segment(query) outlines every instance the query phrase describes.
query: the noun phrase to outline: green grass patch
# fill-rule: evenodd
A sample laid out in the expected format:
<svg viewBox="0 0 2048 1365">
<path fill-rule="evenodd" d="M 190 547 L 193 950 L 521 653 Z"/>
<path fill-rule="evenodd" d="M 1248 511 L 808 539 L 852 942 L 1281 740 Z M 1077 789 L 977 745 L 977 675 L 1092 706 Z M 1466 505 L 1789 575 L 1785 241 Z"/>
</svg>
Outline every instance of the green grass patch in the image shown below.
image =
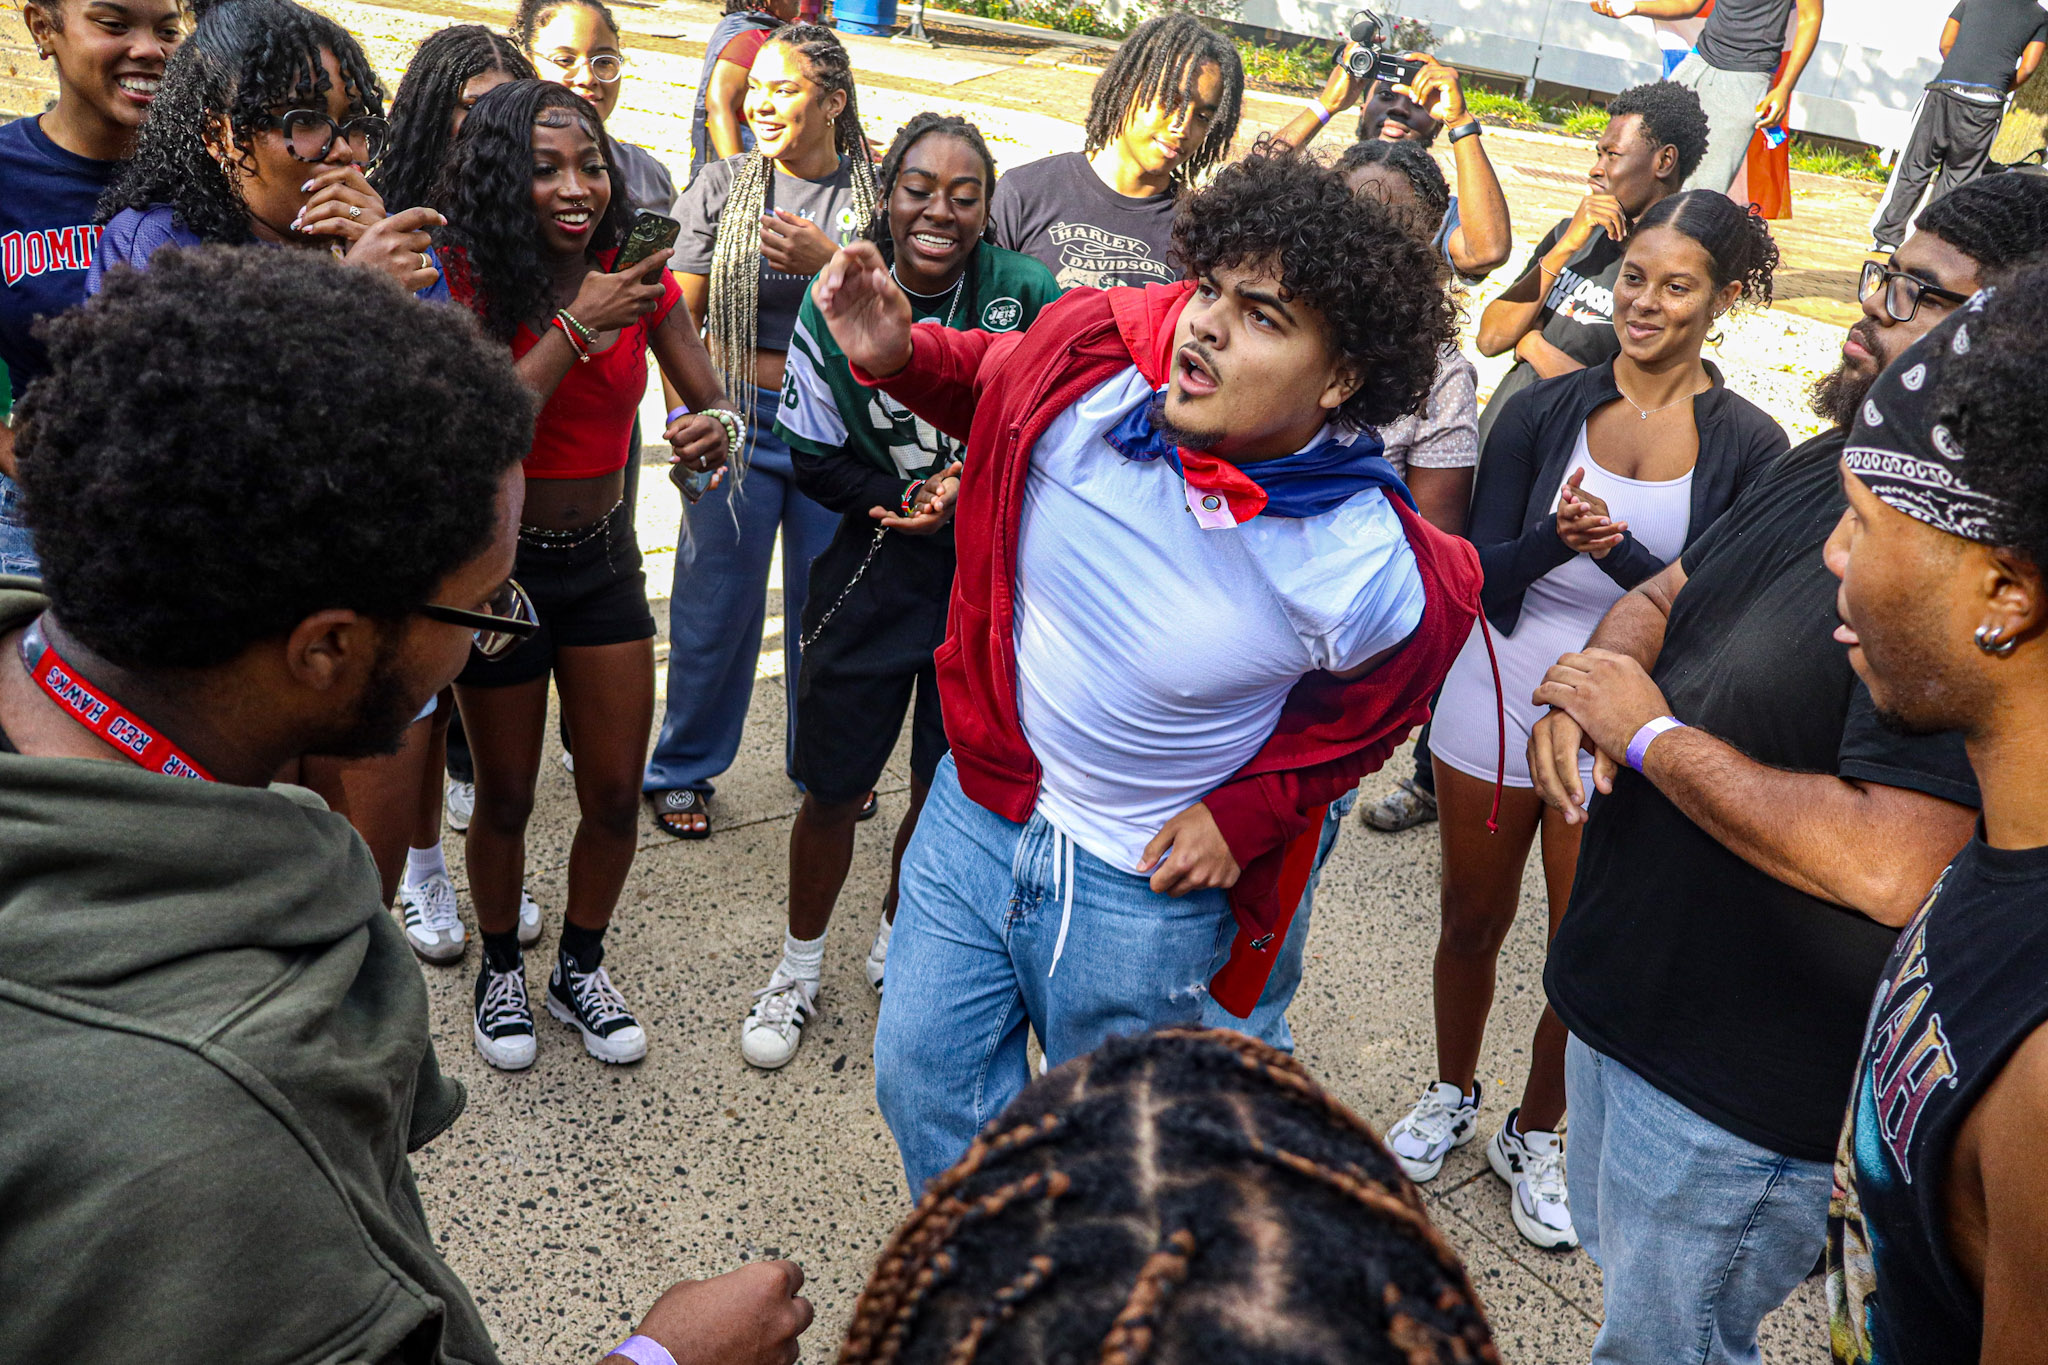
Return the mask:
<svg viewBox="0 0 2048 1365">
<path fill-rule="evenodd" d="M 1466 102 L 1469 112 L 1483 119 L 1512 124 L 1533 125 L 1551 122 L 1548 109 L 1514 95 L 1506 94 L 1481 87 L 1467 87 Z"/>
<path fill-rule="evenodd" d="M 969 15 L 1025 24 L 1083 36 L 1121 38 L 1126 30 L 1105 18 L 1099 9 L 1083 0 L 944 0 L 944 8 Z"/>
<path fill-rule="evenodd" d="M 1555 112 L 1565 134 L 1590 139 L 1597 139 L 1606 129 L 1609 115 L 1603 106 L 1586 104 Z"/>
<path fill-rule="evenodd" d="M 1248 83 L 1252 85 L 1315 92 L 1321 90 L 1329 74 L 1337 48 L 1333 43 L 1311 39 L 1292 47 L 1249 42 L 1241 39 L 1236 42 Z"/>
<path fill-rule="evenodd" d="M 1795 135 L 1789 141 L 1788 150 L 1791 169 L 1809 173 L 1884 183 L 1890 175 L 1873 150 L 1866 150 L 1858 156 L 1833 146 L 1809 142 Z"/>
</svg>

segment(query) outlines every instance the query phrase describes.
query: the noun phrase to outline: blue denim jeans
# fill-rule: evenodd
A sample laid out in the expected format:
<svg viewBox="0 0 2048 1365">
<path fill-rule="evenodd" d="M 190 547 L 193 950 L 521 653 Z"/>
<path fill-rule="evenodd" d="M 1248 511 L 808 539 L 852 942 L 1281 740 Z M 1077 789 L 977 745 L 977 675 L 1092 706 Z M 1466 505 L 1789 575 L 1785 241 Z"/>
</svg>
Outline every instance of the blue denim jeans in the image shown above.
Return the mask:
<svg viewBox="0 0 2048 1365">
<path fill-rule="evenodd" d="M 1086 1053 L 1113 1037 L 1201 1019 L 1209 978 L 1229 949 L 1235 926 L 1220 889 L 1174 898 L 1153 893 L 1144 877 L 1116 869 L 1080 849 L 1037 815 L 1020 825 L 987 811 L 963 794 L 951 755 L 942 760 L 902 865 L 899 903 L 874 1048 L 878 1102 L 895 1139 L 914 1195 L 963 1155 L 974 1137 L 1027 1084 L 1026 1026 L 1037 1032 L 1051 1066 Z"/>
<path fill-rule="evenodd" d="M 1764 1316 L 1781 1305 L 1813 1268 L 1824 1244 L 1832 1165 L 1788 1157 L 1739 1138 L 1700 1116 L 1625 1066 L 1572 1036 L 1567 1045 L 1566 1072 L 1570 1125 L 1566 1150 L 1567 1179 L 1574 1222 L 1586 1250 L 1602 1270 L 1604 1323 L 1595 1340 L 1592 1361 L 1606 1365 L 1749 1365 L 1761 1360 L 1756 1334 Z"/>
<path fill-rule="evenodd" d="M 1322 827 L 1315 862 L 1300 901 L 1259 1000 L 1248 1018 L 1238 1019 L 1213 1000 L 1205 998 L 1203 1022 L 1206 1027 L 1238 1030 L 1291 1054 L 1295 1043 L 1285 1014 L 1300 985 L 1312 911 L 1323 870 L 1342 830 L 1343 823 L 1359 799 L 1355 788 L 1331 804 Z"/>
<path fill-rule="evenodd" d="M 0 473 L 0 574 L 12 574 L 39 577 L 41 570 L 30 533 L 20 519 L 21 495 L 19 485 L 4 473 Z"/>
<path fill-rule="evenodd" d="M 801 626 L 811 562 L 831 540 L 840 518 L 796 489 L 788 447 L 772 431 L 778 404 L 774 391 L 755 389 L 747 419 L 756 444 L 740 492 L 731 478 L 684 511 L 695 555 L 678 554 L 669 606 L 670 632 L 665 713 L 644 777 L 644 791 L 691 788 L 708 794 L 736 756 L 753 692 L 763 635 L 768 578 L 778 529 L 783 536 L 783 672 L 786 704 L 785 767 L 792 774 Z"/>
</svg>

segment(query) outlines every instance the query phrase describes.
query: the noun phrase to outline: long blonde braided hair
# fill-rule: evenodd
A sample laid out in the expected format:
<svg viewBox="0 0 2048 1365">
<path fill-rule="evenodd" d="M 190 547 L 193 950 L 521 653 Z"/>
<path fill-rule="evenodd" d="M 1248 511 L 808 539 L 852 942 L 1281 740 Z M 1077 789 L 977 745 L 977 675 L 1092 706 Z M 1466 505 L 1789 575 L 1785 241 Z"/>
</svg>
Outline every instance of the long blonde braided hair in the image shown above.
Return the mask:
<svg viewBox="0 0 2048 1365">
<path fill-rule="evenodd" d="M 729 395 L 743 394 L 752 388 L 759 330 L 760 225 L 772 173 L 769 160 L 756 150 L 738 161 L 717 226 L 709 282 L 708 351 Z M 849 55 L 834 32 L 821 26 L 800 24 L 777 29 L 767 42 L 789 48 L 803 58 L 810 78 L 827 98 L 834 90 L 845 94 L 845 104 L 835 121 L 835 149 L 850 162 L 853 220 L 864 228 L 873 221 L 880 203 L 880 192 L 866 138 L 861 130 Z M 733 464 L 732 475 L 737 492 L 755 439 L 750 425 L 741 458 Z"/>
</svg>

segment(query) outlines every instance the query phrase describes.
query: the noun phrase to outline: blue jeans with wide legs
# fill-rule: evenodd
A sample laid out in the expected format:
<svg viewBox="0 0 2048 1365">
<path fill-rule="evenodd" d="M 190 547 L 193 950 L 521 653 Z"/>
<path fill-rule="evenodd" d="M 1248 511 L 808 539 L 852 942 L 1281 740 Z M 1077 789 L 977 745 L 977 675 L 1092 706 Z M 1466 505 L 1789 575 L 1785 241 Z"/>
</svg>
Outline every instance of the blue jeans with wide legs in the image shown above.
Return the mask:
<svg viewBox="0 0 2048 1365">
<path fill-rule="evenodd" d="M 1200 1022 L 1208 981 L 1230 946 L 1235 927 L 1222 890 L 1208 890 L 1176 899 L 1152 892 L 1145 878 L 1110 866 L 1080 849 L 1038 815 L 1019 825 L 985 810 L 963 794 L 951 755 L 942 761 L 902 865 L 899 902 L 874 1048 L 878 1102 L 897 1143 L 913 1194 L 963 1156 L 977 1131 L 1027 1085 L 1026 1028 L 1036 1030 L 1051 1066 L 1089 1052 L 1110 1038 L 1172 1024 Z"/>
<path fill-rule="evenodd" d="M 1342 831 L 1343 823 L 1355 806 L 1359 794 L 1355 788 L 1330 805 L 1321 830 L 1315 861 L 1300 901 L 1259 1000 L 1248 1017 L 1240 1019 L 1211 999 L 1205 999 L 1203 1015 L 1204 1026 L 1237 1030 L 1291 1054 L 1295 1044 L 1286 1015 L 1300 984 L 1314 904 L 1323 870 Z"/>
<path fill-rule="evenodd" d="M 40 577 L 40 565 L 31 534 L 21 518 L 20 511 L 21 498 L 19 486 L 5 474 L 0 474 L 0 573 Z"/>
<path fill-rule="evenodd" d="M 797 490 L 788 449 L 773 433 L 777 394 L 756 388 L 747 417 L 756 444 L 740 491 L 731 477 L 685 512 L 695 553 L 688 563 L 678 554 L 669 606 L 670 634 L 665 713 L 642 785 L 649 792 L 687 788 L 710 794 L 714 778 L 728 769 L 736 756 L 753 691 L 765 620 L 766 592 L 777 531 L 783 535 L 783 638 L 786 711 L 785 767 L 791 769 L 800 658 L 799 641 L 811 562 L 832 539 L 839 517 Z"/>
<path fill-rule="evenodd" d="M 1617 1061 L 1571 1036 L 1566 1047 L 1566 1076 L 1570 1125 L 1566 1147 L 1566 1173 L 1573 1219 L 1584 1247 L 1602 1271 L 1604 1320 L 1591 1353 L 1596 1365 L 1753 1365 L 1761 1359 L 1756 1333 L 1764 1316 L 1781 1305 L 1811 1271 L 1824 1245 L 1832 1165 L 1793 1158 L 1749 1142 L 1713 1124 Z"/>
</svg>

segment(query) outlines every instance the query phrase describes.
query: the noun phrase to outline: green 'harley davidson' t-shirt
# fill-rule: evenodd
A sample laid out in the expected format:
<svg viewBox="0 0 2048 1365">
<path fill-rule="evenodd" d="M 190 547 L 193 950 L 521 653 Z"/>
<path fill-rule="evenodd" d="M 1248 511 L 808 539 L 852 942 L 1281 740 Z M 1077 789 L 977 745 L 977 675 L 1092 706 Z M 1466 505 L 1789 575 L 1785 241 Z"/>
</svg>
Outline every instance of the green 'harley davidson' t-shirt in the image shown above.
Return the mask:
<svg viewBox="0 0 2048 1365">
<path fill-rule="evenodd" d="M 960 446 L 880 391 L 857 384 L 822 315 L 806 292 L 789 346 L 776 431 L 796 452 L 824 457 L 846 451 L 906 486 L 910 480 L 928 477 L 959 456 Z M 957 299 L 951 290 L 928 299 L 910 294 L 914 321 L 935 320 L 960 330 L 1011 331 L 1025 328 L 1060 292 L 1049 269 L 1031 257 L 984 242 L 978 246 L 961 281 Z"/>
</svg>

